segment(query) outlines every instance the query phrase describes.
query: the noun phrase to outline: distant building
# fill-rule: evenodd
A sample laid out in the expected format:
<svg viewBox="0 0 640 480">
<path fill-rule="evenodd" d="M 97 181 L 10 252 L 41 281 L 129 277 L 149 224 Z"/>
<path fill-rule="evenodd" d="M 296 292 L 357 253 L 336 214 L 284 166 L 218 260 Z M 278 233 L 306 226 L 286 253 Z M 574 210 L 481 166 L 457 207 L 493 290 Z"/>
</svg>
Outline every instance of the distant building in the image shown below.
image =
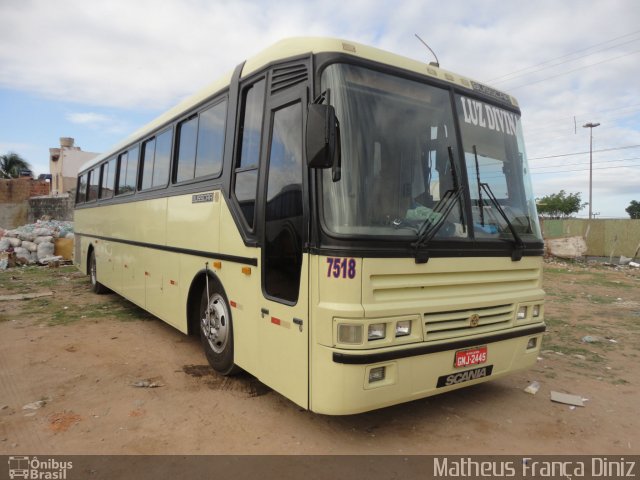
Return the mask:
<svg viewBox="0 0 640 480">
<path fill-rule="evenodd" d="M 74 145 L 74 139 L 69 137 L 60 137 L 60 148 L 50 148 L 51 195 L 60 195 L 68 192 L 76 187 L 76 182 L 77 174 L 81 165 L 100 154 L 97 153 L 81 151 L 80 147 Z"/>
</svg>

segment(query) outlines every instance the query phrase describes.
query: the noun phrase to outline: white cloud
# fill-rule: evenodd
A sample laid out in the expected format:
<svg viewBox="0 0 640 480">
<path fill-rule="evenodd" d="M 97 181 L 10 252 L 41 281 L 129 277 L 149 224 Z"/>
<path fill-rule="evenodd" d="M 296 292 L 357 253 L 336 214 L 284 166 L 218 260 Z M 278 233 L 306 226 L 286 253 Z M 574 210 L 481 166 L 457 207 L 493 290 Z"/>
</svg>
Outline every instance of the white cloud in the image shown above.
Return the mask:
<svg viewBox="0 0 640 480">
<path fill-rule="evenodd" d="M 86 112 L 84 113 L 70 113 L 66 115 L 66 118 L 72 123 L 83 125 L 94 126 L 100 126 L 114 122 L 112 118 L 106 115 L 101 114 L 92 112 Z"/>
<path fill-rule="evenodd" d="M 374 45 L 406 56 L 431 61 L 431 55 L 414 36 L 416 32 L 435 50 L 443 67 L 480 80 L 493 79 L 553 59 L 558 65 L 548 69 L 530 68 L 525 75 L 495 84 L 516 96 L 521 104 L 529 157 L 538 157 L 588 150 L 588 131 L 580 126 L 590 120 L 603 124 L 594 131 L 594 149 L 639 144 L 640 82 L 640 33 L 607 43 L 611 39 L 640 30 L 640 3 L 636 0 L 611 0 L 604 2 L 541 0 L 536 2 L 495 0 L 475 1 L 402 0 L 396 1 L 335 0 L 277 1 L 241 0 L 136 1 L 26 0 L 19 2 L 0 2 L 0 66 L 0 87 L 36 93 L 52 99 L 72 101 L 86 107 L 87 113 L 68 114 L 68 121 L 115 132 L 129 127 L 123 121 L 95 112 L 100 107 L 165 109 L 280 38 L 301 35 L 331 35 Z M 615 192 L 637 190 L 640 168 L 598 170 L 598 194 L 613 198 Z M 537 195 L 562 189 L 587 193 L 584 171 L 533 176 Z M 583 156 L 532 161 L 531 167 L 589 161 Z M 609 214 L 624 215 L 624 206 L 606 199 Z M 599 160 L 623 158 L 620 151 L 597 155 Z"/>
</svg>

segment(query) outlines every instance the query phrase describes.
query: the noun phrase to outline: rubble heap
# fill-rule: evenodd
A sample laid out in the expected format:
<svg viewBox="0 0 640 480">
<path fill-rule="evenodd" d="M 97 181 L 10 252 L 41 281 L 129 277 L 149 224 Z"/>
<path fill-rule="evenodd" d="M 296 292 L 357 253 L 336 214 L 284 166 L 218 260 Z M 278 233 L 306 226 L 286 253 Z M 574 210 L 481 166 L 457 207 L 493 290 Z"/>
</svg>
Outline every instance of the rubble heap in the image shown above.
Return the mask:
<svg viewBox="0 0 640 480">
<path fill-rule="evenodd" d="M 56 238 L 73 238 L 73 222 L 69 221 L 43 220 L 39 220 L 35 223 L 22 226 L 15 229 L 4 231 L 0 230 L 0 252 L 14 252 L 15 256 L 16 262 L 23 264 L 46 263 L 54 256 L 55 242 Z"/>
</svg>

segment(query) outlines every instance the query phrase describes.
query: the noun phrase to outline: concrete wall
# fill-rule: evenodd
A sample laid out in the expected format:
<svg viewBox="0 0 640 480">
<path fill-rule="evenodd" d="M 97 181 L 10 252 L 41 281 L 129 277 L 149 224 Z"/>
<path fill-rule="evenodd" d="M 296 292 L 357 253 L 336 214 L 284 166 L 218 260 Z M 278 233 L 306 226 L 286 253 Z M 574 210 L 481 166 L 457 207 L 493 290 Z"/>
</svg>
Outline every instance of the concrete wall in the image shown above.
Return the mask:
<svg viewBox="0 0 640 480">
<path fill-rule="evenodd" d="M 28 204 L 24 202 L 19 204 L 8 204 L 10 203 L 0 204 L 0 228 L 7 230 L 15 228 L 28 223 Z"/>
<path fill-rule="evenodd" d="M 29 208 L 28 199 L 33 196 L 42 195 L 48 195 L 49 191 L 49 183 L 45 181 L 34 180 L 27 177 L 14 179 L 0 179 L 0 227 L 6 229 L 11 229 L 28 223 L 29 214 L 28 213 Z"/>
<path fill-rule="evenodd" d="M 623 255 L 629 257 L 633 256 L 640 243 L 640 220 L 602 220 L 570 219 L 568 220 L 542 220 L 542 226 L 544 238 L 556 238 L 576 236 L 583 236 L 586 240 L 588 249 L 586 255 L 605 257 Z"/>
<path fill-rule="evenodd" d="M 33 223 L 44 216 L 57 220 L 64 220 L 73 221 L 74 203 L 75 194 L 70 195 L 63 195 L 55 197 L 37 197 L 29 199 L 28 204 L 28 223 Z"/>
</svg>

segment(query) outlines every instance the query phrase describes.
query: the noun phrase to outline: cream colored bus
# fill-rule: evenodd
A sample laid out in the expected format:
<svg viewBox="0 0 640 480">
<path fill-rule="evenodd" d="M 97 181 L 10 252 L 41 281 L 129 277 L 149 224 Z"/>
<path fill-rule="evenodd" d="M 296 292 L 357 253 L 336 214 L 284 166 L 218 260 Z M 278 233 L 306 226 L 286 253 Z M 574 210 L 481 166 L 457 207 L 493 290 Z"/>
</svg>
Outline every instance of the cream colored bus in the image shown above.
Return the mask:
<svg viewBox="0 0 640 480">
<path fill-rule="evenodd" d="M 157 119 L 105 154 L 83 166 L 79 174 L 75 215 L 76 262 L 99 294 L 109 288 L 187 334 L 200 335 L 206 356 L 215 370 L 226 376 L 242 369 L 302 407 L 323 414 L 350 414 L 406 402 L 496 378 L 536 363 L 543 331 L 542 244 L 524 147 L 518 103 L 509 95 L 440 68 L 359 44 L 334 39 L 299 38 L 282 41 L 238 66 L 233 72 Z"/>
</svg>

